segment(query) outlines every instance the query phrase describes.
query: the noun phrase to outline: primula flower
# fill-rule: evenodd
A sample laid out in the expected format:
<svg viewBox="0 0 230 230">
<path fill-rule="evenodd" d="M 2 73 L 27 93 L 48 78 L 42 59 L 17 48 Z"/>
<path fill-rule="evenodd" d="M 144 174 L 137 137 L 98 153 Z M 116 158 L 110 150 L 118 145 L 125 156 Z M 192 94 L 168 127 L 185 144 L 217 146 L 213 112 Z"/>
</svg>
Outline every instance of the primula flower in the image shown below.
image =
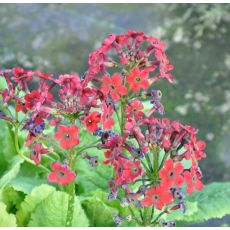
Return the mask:
<svg viewBox="0 0 230 230">
<path fill-rule="evenodd" d="M 99 112 L 95 111 L 91 112 L 88 116 L 85 117 L 83 121 L 86 127 L 86 129 L 90 132 L 94 132 L 92 133 L 96 132 L 98 126 L 98 122 L 99 124 L 101 119 L 101 114 Z"/>
<path fill-rule="evenodd" d="M 144 173 L 144 171 L 141 166 L 141 162 L 139 161 L 133 161 L 135 162 L 130 161 L 126 161 L 123 165 L 123 169 L 122 176 L 123 179 L 128 182 L 134 182 L 138 177 L 143 175 Z"/>
<path fill-rule="evenodd" d="M 144 199 L 142 200 L 142 204 L 143 206 L 147 206 L 151 207 L 152 205 L 156 206 L 156 208 L 161 210 L 165 204 L 171 204 L 173 201 L 173 195 L 165 189 L 166 188 L 160 185 L 153 188 L 147 190 L 145 194 L 146 195 Z"/>
<path fill-rule="evenodd" d="M 27 109 L 25 103 L 21 103 L 21 102 L 17 104 L 15 108 L 16 111 L 18 112 L 22 111 L 23 113 L 27 113 Z"/>
<path fill-rule="evenodd" d="M 79 132 L 79 128 L 76 126 L 67 126 L 62 125 L 58 126 L 58 131 L 54 136 L 55 139 L 59 140 L 60 144 L 61 147 L 65 149 L 70 149 L 79 144 L 78 134 Z"/>
<path fill-rule="evenodd" d="M 138 68 L 136 67 L 132 69 L 129 75 L 127 75 L 126 81 L 129 83 L 130 87 L 134 92 L 138 92 L 141 88 L 146 89 L 150 86 L 149 85 L 148 80 L 149 72 L 142 70 L 142 71 Z"/>
<path fill-rule="evenodd" d="M 111 76 L 113 77 L 103 76 L 102 78 L 102 82 L 101 89 L 102 91 L 105 95 L 110 94 L 111 98 L 115 100 L 119 100 L 121 95 L 127 95 L 128 92 L 125 86 L 123 85 L 122 84 L 122 76 L 117 73 L 115 73 Z"/>
<path fill-rule="evenodd" d="M 144 108 L 143 104 L 139 101 L 137 100 L 135 100 L 131 102 L 129 106 L 127 106 L 125 110 L 126 116 L 126 117 L 130 117 L 134 116 L 135 119 L 139 119 L 143 117 L 145 115 L 143 114 L 145 113 L 141 112 Z"/>
<path fill-rule="evenodd" d="M 40 102 L 41 98 L 40 93 L 36 90 L 34 90 L 30 93 L 25 95 L 25 104 L 26 108 L 31 109 L 33 109 L 36 105 L 36 104 Z"/>
<path fill-rule="evenodd" d="M 186 191 L 190 194 L 192 194 L 195 188 L 197 190 L 202 190 L 203 188 L 203 183 L 199 180 L 201 176 L 201 175 L 198 170 L 192 167 L 190 170 L 191 171 L 185 171 L 184 174 L 185 182 L 187 183 L 187 187 Z"/>
<path fill-rule="evenodd" d="M 46 154 L 48 151 L 48 149 L 45 149 L 41 147 L 43 146 L 39 143 L 34 143 L 32 147 L 33 151 L 30 154 L 30 159 L 34 161 L 36 165 L 40 164 L 41 159 L 41 155 Z"/>
<path fill-rule="evenodd" d="M 106 103 L 104 101 L 102 104 L 103 115 L 102 113 L 102 125 L 105 130 L 111 129 L 113 126 L 114 125 L 114 121 L 112 117 L 113 113 L 113 108 L 110 106 L 107 107 Z"/>
<path fill-rule="evenodd" d="M 53 183 L 58 183 L 60 185 L 67 185 L 71 183 L 76 177 L 75 173 L 66 165 L 62 165 L 58 162 L 55 162 L 51 164 L 51 169 L 53 170 L 52 172 L 48 174 L 48 180 Z"/>
<path fill-rule="evenodd" d="M 163 186 L 170 188 L 174 185 L 177 186 L 181 186 L 184 181 L 184 179 L 182 175 L 181 175 L 184 169 L 184 168 L 181 163 L 176 163 L 175 165 L 172 159 L 170 159 L 165 161 L 164 166 L 160 171 L 159 173 L 162 180 L 161 182 Z"/>
</svg>

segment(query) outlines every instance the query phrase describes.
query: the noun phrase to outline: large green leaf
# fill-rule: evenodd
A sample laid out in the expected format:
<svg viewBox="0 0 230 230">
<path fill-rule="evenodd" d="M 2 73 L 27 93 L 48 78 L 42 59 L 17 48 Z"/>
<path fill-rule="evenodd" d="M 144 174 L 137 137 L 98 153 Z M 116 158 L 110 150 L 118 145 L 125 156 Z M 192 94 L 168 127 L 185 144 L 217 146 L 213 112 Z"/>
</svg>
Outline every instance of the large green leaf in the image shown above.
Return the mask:
<svg viewBox="0 0 230 230">
<path fill-rule="evenodd" d="M 32 190 L 36 187 L 43 184 L 48 184 L 48 183 L 47 179 L 46 179 L 27 177 L 17 176 L 19 177 L 14 178 L 10 183 L 10 184 L 16 191 L 20 191 L 25 193 L 27 194 L 31 193 Z"/>
<path fill-rule="evenodd" d="M 101 226 L 115 226 L 115 222 L 113 220 L 113 216 L 119 213 L 120 212 L 112 200 L 110 203 L 106 201 L 106 197 L 109 195 L 100 190 L 96 190 L 95 192 L 89 194 L 89 196 L 82 198 L 82 205 L 88 217 L 90 222 L 90 226 L 96 227 Z M 114 207 L 111 206 L 112 202 Z"/>
<path fill-rule="evenodd" d="M 168 215 L 166 219 L 173 219 L 178 220 L 178 225 L 184 225 L 189 222 L 193 223 L 197 223 L 214 218 L 221 218 L 226 215 L 230 214 L 230 182 L 223 183 L 213 183 L 204 186 L 204 190 L 200 191 L 201 192 L 195 191 L 192 195 L 187 197 L 187 205 L 188 211 L 184 215 L 179 213 L 179 211 Z"/>
<path fill-rule="evenodd" d="M 25 199 L 22 203 L 19 210 L 16 215 L 17 219 L 17 222 L 19 226 L 27 226 L 28 223 L 30 219 L 31 214 L 32 214 L 37 206 L 50 195 L 54 193 L 55 192 L 55 188 L 51 186 L 47 185 L 41 185 L 41 186 L 34 188 L 31 194 L 27 195 Z"/>
<path fill-rule="evenodd" d="M 225 182 L 227 183 L 214 183 L 204 186 L 204 190 L 200 192 L 195 192 L 189 197 L 188 198 L 189 201 L 197 202 L 197 204 L 198 210 L 190 216 L 184 219 L 184 221 L 199 222 L 213 218 L 220 218 L 228 214 L 230 214 L 230 182 Z"/>
<path fill-rule="evenodd" d="M 21 203 L 24 199 L 25 198 L 25 194 L 21 192 L 15 191 L 12 187 L 8 187 L 8 186 L 0 190 L 0 202 L 2 202 L 6 204 L 7 208 L 7 212 L 16 214 L 16 212 L 19 208 Z"/>
<path fill-rule="evenodd" d="M 18 226 L 16 224 L 16 219 L 14 215 L 12 214 L 7 213 L 6 209 L 6 205 L 4 203 L 0 202 L 0 227 L 14 227 Z"/>
<path fill-rule="evenodd" d="M 9 183 L 10 183 L 12 179 L 14 179 L 17 175 L 20 169 L 20 167 L 22 163 L 24 160 L 18 156 L 16 156 L 12 158 L 12 161 L 8 169 L 1 178 L 0 181 L 0 188 L 6 187 L 5 186 Z"/>
<path fill-rule="evenodd" d="M 37 226 L 42 227 L 58 227 L 65 226 L 67 210 L 68 210 L 68 194 L 63 192 L 59 192 L 55 191 L 40 202 L 31 216 L 31 219 L 28 225 L 33 227 Z M 74 216 L 72 226 L 85 227 L 89 225 L 89 223 L 84 211 L 82 208 L 79 200 L 77 196 L 75 200 Z"/>
</svg>

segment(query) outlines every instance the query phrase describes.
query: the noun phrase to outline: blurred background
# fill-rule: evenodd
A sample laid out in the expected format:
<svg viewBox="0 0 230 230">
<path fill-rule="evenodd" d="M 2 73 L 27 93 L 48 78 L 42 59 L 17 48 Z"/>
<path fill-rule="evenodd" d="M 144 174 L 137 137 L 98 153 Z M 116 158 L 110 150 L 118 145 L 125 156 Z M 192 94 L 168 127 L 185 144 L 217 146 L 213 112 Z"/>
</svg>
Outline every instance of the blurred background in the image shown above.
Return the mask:
<svg viewBox="0 0 230 230">
<path fill-rule="evenodd" d="M 101 41 L 110 33 L 123 33 L 130 29 L 143 31 L 147 34 L 156 36 L 168 43 L 167 52 L 170 60 L 175 67 L 173 74 L 176 80 L 175 85 L 169 85 L 164 79 L 155 86 L 163 92 L 163 100 L 166 110 L 166 116 L 171 119 L 175 119 L 193 126 L 199 128 L 199 138 L 207 141 L 207 158 L 200 163 L 204 176 L 205 183 L 216 181 L 230 181 L 230 175 L 230 55 L 230 4 L 0 4 L 0 68 L 11 68 L 19 65 L 25 68 L 36 69 L 50 73 L 57 74 L 75 72 L 83 73 L 87 68 L 88 53 L 98 47 Z"/>
</svg>

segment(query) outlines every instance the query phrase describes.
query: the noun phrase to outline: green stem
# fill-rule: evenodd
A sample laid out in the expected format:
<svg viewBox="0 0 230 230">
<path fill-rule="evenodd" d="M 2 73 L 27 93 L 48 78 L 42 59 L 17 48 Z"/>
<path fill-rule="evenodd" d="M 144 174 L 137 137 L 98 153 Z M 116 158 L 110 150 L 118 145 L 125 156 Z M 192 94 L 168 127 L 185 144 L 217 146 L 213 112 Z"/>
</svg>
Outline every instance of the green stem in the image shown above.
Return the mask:
<svg viewBox="0 0 230 230">
<path fill-rule="evenodd" d="M 168 157 L 168 153 L 165 152 L 162 160 L 158 170 L 160 170 L 163 166 L 165 159 Z"/>
<path fill-rule="evenodd" d="M 20 151 L 18 137 L 18 124 L 16 123 L 14 126 L 15 129 L 14 132 L 15 130 L 14 135 L 14 140 L 15 148 L 19 156 L 27 162 L 31 164 L 36 165 L 32 160 L 28 158 Z M 44 166 L 40 164 L 37 166 L 47 172 L 49 172 L 51 171 Z M 17 122 L 17 120 L 15 121 Z"/>
<path fill-rule="evenodd" d="M 152 224 L 153 227 L 157 222 L 160 217 L 164 214 L 165 214 L 166 211 L 165 210 L 161 212 L 151 224 Z"/>
<path fill-rule="evenodd" d="M 75 199 L 75 181 L 72 181 L 68 186 L 68 188 L 67 188 L 69 196 L 68 197 L 68 208 L 67 213 L 66 222 L 65 226 L 67 227 L 71 227 L 72 225 L 73 217 L 74 213 Z M 75 153 L 73 149 L 71 149 L 69 155 L 70 153 L 70 159 L 69 166 L 74 172 L 74 167 L 76 158 L 75 157 Z"/>
<path fill-rule="evenodd" d="M 151 214 L 152 212 L 151 207 L 144 207 L 144 211 L 143 220 L 142 226 L 150 226 L 151 222 Z"/>
<path fill-rule="evenodd" d="M 145 157 L 149 167 L 150 171 L 153 172 L 153 170 L 152 165 L 148 154 L 149 153 L 145 154 Z"/>
</svg>

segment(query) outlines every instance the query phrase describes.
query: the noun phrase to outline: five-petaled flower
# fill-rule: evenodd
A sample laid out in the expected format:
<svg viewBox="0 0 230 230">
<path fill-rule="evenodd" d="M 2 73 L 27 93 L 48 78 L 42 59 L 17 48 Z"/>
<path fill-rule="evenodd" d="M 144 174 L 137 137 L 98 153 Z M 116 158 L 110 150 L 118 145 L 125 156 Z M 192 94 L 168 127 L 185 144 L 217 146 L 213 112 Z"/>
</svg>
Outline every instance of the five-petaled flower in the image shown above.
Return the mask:
<svg viewBox="0 0 230 230">
<path fill-rule="evenodd" d="M 161 185 L 154 187 L 147 190 L 145 193 L 146 196 L 145 197 L 142 201 L 142 205 L 145 206 L 152 206 L 152 205 L 156 206 L 157 209 L 162 209 L 164 205 L 169 204 L 171 204 L 173 201 L 173 197 L 172 193 L 171 193 Z"/>
<path fill-rule="evenodd" d="M 59 183 L 57 184 L 64 186 L 62 185 L 67 185 L 71 183 L 76 177 L 76 174 L 65 164 L 63 164 L 63 165 L 58 162 L 55 162 L 51 164 L 51 166 L 52 172 L 48 174 L 48 180 L 53 183 Z"/>
<path fill-rule="evenodd" d="M 79 128 L 76 126 L 69 126 L 59 125 L 58 127 L 58 131 L 54 136 L 55 139 L 59 140 L 60 144 L 61 147 L 65 149 L 70 149 L 79 144 L 78 133 L 79 135 Z"/>
<path fill-rule="evenodd" d="M 34 143 L 32 146 L 33 151 L 30 154 L 30 159 L 34 161 L 36 165 L 40 164 L 41 160 L 41 155 L 48 153 L 48 149 L 44 148 L 42 148 L 42 144 L 38 143 Z"/>
<path fill-rule="evenodd" d="M 141 88 L 146 89 L 149 87 L 148 76 L 149 76 L 149 72 L 144 70 L 141 70 L 137 67 L 136 67 L 132 69 L 129 74 L 128 73 L 126 80 L 128 84 L 129 82 L 130 87 L 134 92 L 138 92 Z"/>
<path fill-rule="evenodd" d="M 190 170 L 191 171 L 185 171 L 184 174 L 185 182 L 187 183 L 187 187 L 186 191 L 190 194 L 192 194 L 195 188 L 197 190 L 202 190 L 203 188 L 203 184 L 200 180 L 201 176 L 200 172 L 196 169 L 192 167 Z"/>
<path fill-rule="evenodd" d="M 159 173 L 162 180 L 161 182 L 165 187 L 169 187 L 170 189 L 173 185 L 177 186 L 181 186 L 183 184 L 184 180 L 183 176 L 181 175 L 184 169 L 184 168 L 181 163 L 176 163 L 175 165 L 172 159 L 169 159 L 165 161 L 164 166 L 160 171 Z"/>
<path fill-rule="evenodd" d="M 96 132 L 98 126 L 98 122 L 99 124 L 101 119 L 101 114 L 99 113 L 100 112 L 95 111 L 91 112 L 88 116 L 85 117 L 83 121 L 86 127 L 86 128 L 88 131 L 93 133 Z"/>
<path fill-rule="evenodd" d="M 102 77 L 102 82 L 101 89 L 102 91 L 105 95 L 110 94 L 111 98 L 115 100 L 119 100 L 121 95 L 127 95 L 128 92 L 126 88 L 122 83 L 122 79 L 123 79 L 121 75 L 117 73 L 114 73 L 111 77 L 105 76 Z"/>
</svg>

